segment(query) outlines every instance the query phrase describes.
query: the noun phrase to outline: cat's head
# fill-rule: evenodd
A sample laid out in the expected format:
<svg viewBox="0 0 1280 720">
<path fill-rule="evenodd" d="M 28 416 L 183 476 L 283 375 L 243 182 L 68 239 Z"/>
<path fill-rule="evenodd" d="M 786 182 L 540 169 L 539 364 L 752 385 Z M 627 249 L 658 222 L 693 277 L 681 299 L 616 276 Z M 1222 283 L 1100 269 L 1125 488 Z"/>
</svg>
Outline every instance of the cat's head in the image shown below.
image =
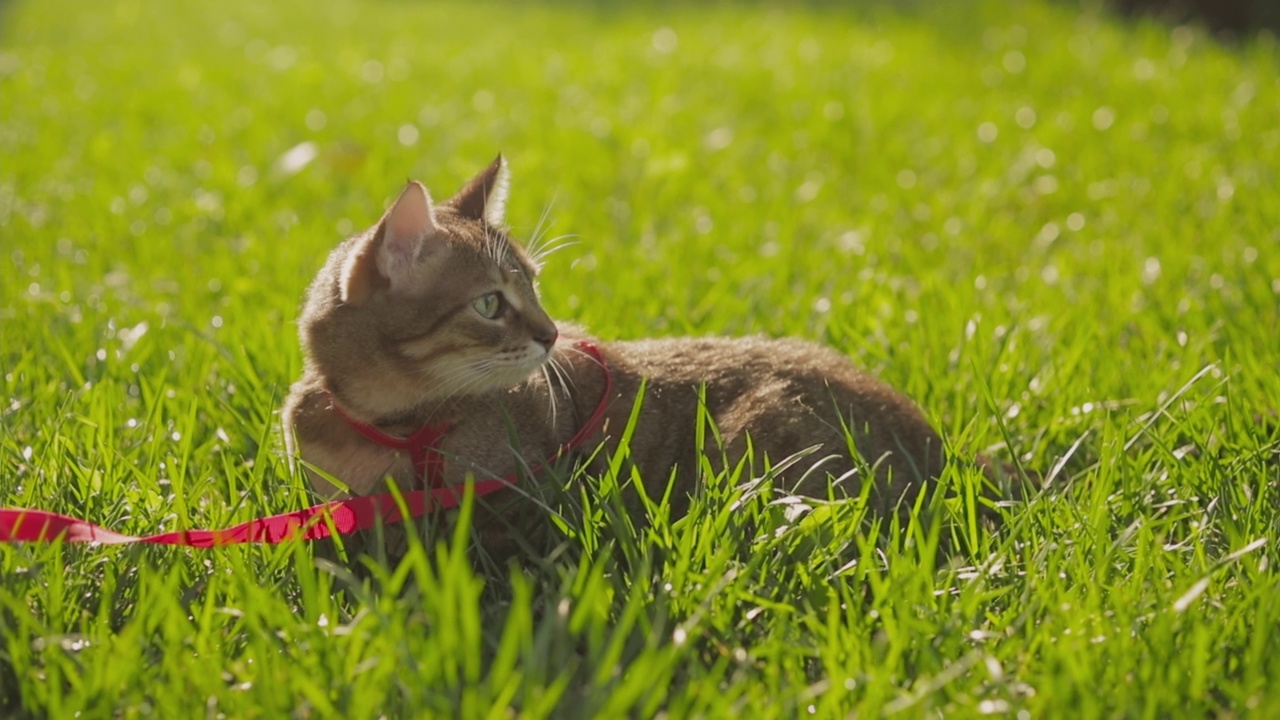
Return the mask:
<svg viewBox="0 0 1280 720">
<path fill-rule="evenodd" d="M 450 199 L 436 205 L 422 184 L 410 181 L 393 205 L 373 227 L 338 246 L 310 288 L 299 326 L 309 364 L 320 374 L 326 387 L 349 410 L 372 420 L 400 415 L 454 397 L 505 389 L 524 381 L 550 357 L 559 332 L 540 304 L 534 282 L 538 268 L 504 230 L 504 214 L 509 177 L 501 156 Z"/>
</svg>

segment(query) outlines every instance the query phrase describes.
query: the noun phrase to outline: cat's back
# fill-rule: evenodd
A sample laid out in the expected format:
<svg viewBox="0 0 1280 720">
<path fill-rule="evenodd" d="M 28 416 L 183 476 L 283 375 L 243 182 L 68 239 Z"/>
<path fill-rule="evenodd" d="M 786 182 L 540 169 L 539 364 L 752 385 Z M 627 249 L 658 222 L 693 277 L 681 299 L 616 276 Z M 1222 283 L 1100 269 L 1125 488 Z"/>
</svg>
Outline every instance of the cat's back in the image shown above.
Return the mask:
<svg viewBox="0 0 1280 720">
<path fill-rule="evenodd" d="M 942 468 L 942 441 L 915 404 L 883 381 L 857 368 L 848 358 L 831 348 L 797 338 L 740 337 L 672 338 L 608 343 L 606 350 L 623 374 L 646 380 L 646 398 L 656 400 L 660 415 L 693 417 L 692 404 L 700 394 L 726 442 L 738 450 L 748 435 L 756 449 L 775 460 L 817 445 L 823 454 L 844 451 L 851 436 L 863 458 L 879 468 L 881 482 L 894 477 L 893 484 L 881 483 L 875 494 L 887 503 L 935 475 Z M 820 496 L 824 489 L 800 488 Z"/>
<path fill-rule="evenodd" d="M 741 337 L 692 337 L 649 339 L 608 343 L 612 354 L 621 357 L 629 368 L 645 376 L 673 383 L 690 384 L 707 383 L 752 386 L 773 380 L 844 385 L 881 385 L 877 379 L 855 367 L 849 359 L 829 347 L 795 338 L 774 338 L 756 335 Z"/>
<path fill-rule="evenodd" d="M 811 407 L 838 405 L 880 418 L 882 422 L 928 428 L 928 423 L 912 401 L 875 376 L 856 367 L 851 360 L 830 347 L 795 338 L 771 338 L 764 336 L 649 339 L 608 343 L 609 354 L 628 374 L 645 378 L 651 391 L 683 386 L 705 388 L 712 411 L 733 406 L 737 413 L 753 416 L 771 416 L 776 409 L 798 402 Z"/>
</svg>

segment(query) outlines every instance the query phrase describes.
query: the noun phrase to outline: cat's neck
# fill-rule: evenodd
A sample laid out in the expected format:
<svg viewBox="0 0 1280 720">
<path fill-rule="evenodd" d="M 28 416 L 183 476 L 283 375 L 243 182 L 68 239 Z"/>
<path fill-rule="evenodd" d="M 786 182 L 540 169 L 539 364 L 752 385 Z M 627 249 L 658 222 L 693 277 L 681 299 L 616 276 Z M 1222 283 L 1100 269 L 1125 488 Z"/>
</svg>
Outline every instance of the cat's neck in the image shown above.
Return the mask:
<svg viewBox="0 0 1280 720">
<path fill-rule="evenodd" d="M 430 426 L 457 428 L 482 415 L 509 410 L 531 410 L 542 416 L 549 402 L 580 420 L 591 413 L 605 388 L 607 371 L 597 350 L 585 351 L 584 346 L 597 347 L 597 341 L 583 333 L 565 337 L 553 357 L 567 371 L 562 375 L 553 370 L 536 372 L 519 385 L 510 388 L 460 395 L 443 394 L 423 399 L 413 406 L 380 412 L 359 401 L 360 395 L 340 385 L 335 386 L 321 374 L 319 385 L 333 407 L 347 422 L 371 427 L 389 435 L 404 437 Z"/>
<path fill-rule="evenodd" d="M 347 422 L 365 425 L 394 436 L 406 436 L 428 426 L 455 427 L 486 407 L 491 406 L 501 391 L 493 391 L 488 393 L 430 399 L 410 408 L 389 413 L 377 414 L 343 402 L 340 397 L 330 392 L 330 397 L 334 406 Z"/>
</svg>

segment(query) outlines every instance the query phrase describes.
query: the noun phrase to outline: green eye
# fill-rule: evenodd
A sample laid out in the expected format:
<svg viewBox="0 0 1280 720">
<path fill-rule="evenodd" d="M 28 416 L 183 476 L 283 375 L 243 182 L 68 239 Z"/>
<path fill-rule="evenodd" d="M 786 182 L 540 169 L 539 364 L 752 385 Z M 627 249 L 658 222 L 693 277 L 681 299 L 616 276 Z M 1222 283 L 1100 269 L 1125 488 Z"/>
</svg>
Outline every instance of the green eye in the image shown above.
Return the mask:
<svg viewBox="0 0 1280 720">
<path fill-rule="evenodd" d="M 488 319 L 495 319 L 501 310 L 501 295 L 494 291 L 473 300 L 473 308 L 482 316 Z"/>
</svg>

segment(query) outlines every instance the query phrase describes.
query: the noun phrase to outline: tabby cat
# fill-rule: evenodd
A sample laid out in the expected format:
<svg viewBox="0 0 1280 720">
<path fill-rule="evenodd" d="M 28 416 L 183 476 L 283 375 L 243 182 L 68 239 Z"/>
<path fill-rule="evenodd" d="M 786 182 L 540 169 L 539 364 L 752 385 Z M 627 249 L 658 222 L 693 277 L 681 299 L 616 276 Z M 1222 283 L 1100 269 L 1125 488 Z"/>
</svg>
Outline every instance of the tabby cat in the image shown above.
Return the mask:
<svg viewBox="0 0 1280 720">
<path fill-rule="evenodd" d="M 912 498 L 943 469 L 942 441 L 911 400 L 854 367 L 839 353 L 801 340 L 758 337 L 657 339 L 601 343 L 575 327 L 554 322 L 540 305 L 535 282 L 539 264 L 504 229 L 509 174 L 501 156 L 449 200 L 435 204 L 422 184 L 411 181 L 377 224 L 337 246 L 308 290 L 299 326 L 306 359 L 304 377 L 294 385 L 283 412 L 290 452 L 304 459 L 314 488 L 322 497 L 383 492 L 389 478 L 405 489 L 421 481 L 423 458 L 370 437 L 407 438 L 427 426 L 441 429 L 434 479 L 447 485 L 518 474 L 551 457 L 587 424 L 590 436 L 578 445 L 576 460 L 602 462 L 615 450 L 643 386 L 642 406 L 628 447 L 650 498 L 662 498 L 672 477 L 671 513 L 682 515 L 703 474 L 696 444 L 701 403 L 719 431 L 720 447 L 706 449 L 714 469 L 742 457 L 750 445 L 755 471 L 805 451 L 810 452 L 783 472 L 775 486 L 809 496 L 857 495 L 868 481 L 877 507 L 884 511 Z M 517 499 L 518 488 L 500 491 Z"/>
</svg>

